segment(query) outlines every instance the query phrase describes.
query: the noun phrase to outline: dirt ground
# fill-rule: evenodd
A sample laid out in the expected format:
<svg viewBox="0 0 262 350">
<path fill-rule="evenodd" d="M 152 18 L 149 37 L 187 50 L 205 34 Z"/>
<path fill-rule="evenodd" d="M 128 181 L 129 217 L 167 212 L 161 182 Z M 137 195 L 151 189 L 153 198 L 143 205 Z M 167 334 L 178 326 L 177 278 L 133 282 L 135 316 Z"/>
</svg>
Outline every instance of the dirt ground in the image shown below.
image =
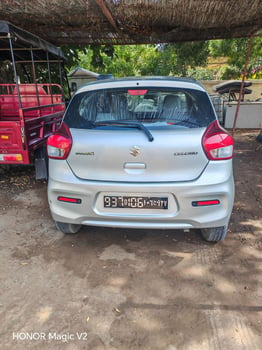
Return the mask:
<svg viewBox="0 0 262 350">
<path fill-rule="evenodd" d="M 197 230 L 188 232 L 167 230 L 136 230 L 84 227 L 76 236 L 66 236 L 56 230 L 50 215 L 46 195 L 47 183 L 34 180 L 34 169 L 30 167 L 14 167 L 10 170 L 1 172 L 0 179 L 0 349 L 30 349 L 151 350 L 205 350 L 209 349 L 230 350 L 252 350 L 261 349 L 262 319 L 262 175 L 262 144 L 255 140 L 259 130 L 244 130 L 235 134 L 236 143 L 234 164 L 236 195 L 229 233 L 225 241 L 215 244 L 204 242 Z"/>
</svg>

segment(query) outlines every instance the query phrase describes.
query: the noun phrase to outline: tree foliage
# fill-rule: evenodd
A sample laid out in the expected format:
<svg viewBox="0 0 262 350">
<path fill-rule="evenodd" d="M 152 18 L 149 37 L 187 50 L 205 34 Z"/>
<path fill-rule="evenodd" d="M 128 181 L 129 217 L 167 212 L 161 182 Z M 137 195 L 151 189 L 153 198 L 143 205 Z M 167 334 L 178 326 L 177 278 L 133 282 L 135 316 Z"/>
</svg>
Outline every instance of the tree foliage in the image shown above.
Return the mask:
<svg viewBox="0 0 262 350">
<path fill-rule="evenodd" d="M 216 72 L 216 77 L 220 77 L 226 79 L 235 78 L 239 78 L 243 69 L 245 62 L 248 43 L 248 38 L 242 39 L 231 39 L 193 42 L 189 42 L 155 45 L 120 45 L 116 46 L 108 45 L 90 45 L 86 47 L 64 47 L 63 50 L 67 58 L 67 68 L 70 70 L 79 66 L 103 74 L 112 74 L 117 77 L 125 76 L 146 75 L 166 75 L 201 77 L 204 79 L 210 78 L 214 72 L 207 69 L 207 63 L 208 57 L 227 57 L 228 61 L 228 67 L 222 67 L 220 71 Z M 249 74 L 251 75 L 255 68 L 262 64 L 262 52 L 261 37 L 254 37 L 249 66 Z"/>
<path fill-rule="evenodd" d="M 210 55 L 213 57 L 228 57 L 228 67 L 223 67 L 221 74 L 220 74 L 222 79 L 239 78 L 244 69 L 246 58 L 248 48 L 249 38 L 241 38 L 239 39 L 232 39 L 216 40 L 210 41 L 209 48 L 210 46 Z M 262 37 L 258 36 L 253 38 L 250 54 L 248 68 L 248 76 L 252 76 L 259 66 L 261 72 L 262 58 Z M 256 76 L 253 77 L 256 78 Z"/>
<path fill-rule="evenodd" d="M 187 74 L 188 67 L 194 68 L 194 67 L 205 64 L 209 53 L 207 42 L 185 42 L 187 43 L 156 45 L 137 45 L 115 46 L 89 46 L 83 49 L 75 49 L 68 47 L 64 49 L 70 68 L 80 65 L 84 68 L 102 73 L 110 73 L 116 76 L 137 75 L 174 75 L 183 76 Z"/>
</svg>

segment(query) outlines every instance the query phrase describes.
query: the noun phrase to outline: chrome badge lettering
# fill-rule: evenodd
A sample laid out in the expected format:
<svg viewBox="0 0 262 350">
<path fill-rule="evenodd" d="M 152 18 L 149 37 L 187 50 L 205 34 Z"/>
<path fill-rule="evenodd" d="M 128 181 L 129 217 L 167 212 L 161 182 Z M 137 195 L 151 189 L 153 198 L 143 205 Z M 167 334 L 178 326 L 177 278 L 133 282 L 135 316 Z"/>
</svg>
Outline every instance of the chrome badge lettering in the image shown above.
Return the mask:
<svg viewBox="0 0 262 350">
<path fill-rule="evenodd" d="M 174 152 L 174 154 L 172 155 L 177 156 L 191 156 L 196 155 L 199 153 L 197 152 Z"/>
<path fill-rule="evenodd" d="M 77 152 L 74 154 L 79 155 L 93 156 L 96 154 L 93 152 Z"/>
</svg>

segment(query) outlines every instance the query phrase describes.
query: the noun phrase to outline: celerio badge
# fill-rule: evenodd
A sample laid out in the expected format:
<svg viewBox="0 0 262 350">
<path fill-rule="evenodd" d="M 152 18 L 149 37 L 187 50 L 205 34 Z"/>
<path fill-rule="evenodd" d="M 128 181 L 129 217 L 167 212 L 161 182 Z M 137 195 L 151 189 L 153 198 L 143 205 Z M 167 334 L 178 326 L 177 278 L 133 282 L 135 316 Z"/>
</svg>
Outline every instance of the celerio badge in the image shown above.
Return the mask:
<svg viewBox="0 0 262 350">
<path fill-rule="evenodd" d="M 193 156 L 198 154 L 198 152 L 176 152 L 172 155 L 177 156 Z"/>
</svg>

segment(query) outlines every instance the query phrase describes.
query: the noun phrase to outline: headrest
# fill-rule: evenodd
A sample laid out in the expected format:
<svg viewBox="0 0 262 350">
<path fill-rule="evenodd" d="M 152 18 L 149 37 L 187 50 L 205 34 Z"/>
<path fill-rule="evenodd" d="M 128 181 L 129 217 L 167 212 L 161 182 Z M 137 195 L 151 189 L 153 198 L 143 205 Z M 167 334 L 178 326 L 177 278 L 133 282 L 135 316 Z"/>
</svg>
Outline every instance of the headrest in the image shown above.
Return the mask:
<svg viewBox="0 0 262 350">
<path fill-rule="evenodd" d="M 163 108 L 176 108 L 179 104 L 179 97 L 174 95 L 169 95 L 165 96 L 163 104 Z"/>
</svg>

